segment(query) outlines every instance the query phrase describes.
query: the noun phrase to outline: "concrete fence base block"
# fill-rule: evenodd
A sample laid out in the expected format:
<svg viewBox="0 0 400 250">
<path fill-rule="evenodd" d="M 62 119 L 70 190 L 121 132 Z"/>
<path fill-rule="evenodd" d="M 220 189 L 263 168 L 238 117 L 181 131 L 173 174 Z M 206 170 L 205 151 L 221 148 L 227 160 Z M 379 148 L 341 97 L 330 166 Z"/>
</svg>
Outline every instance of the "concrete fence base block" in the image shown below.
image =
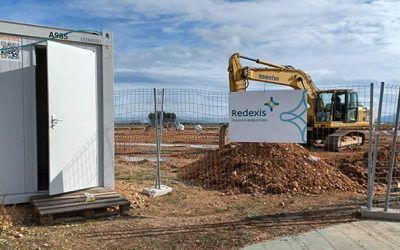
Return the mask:
<svg viewBox="0 0 400 250">
<path fill-rule="evenodd" d="M 152 197 L 161 196 L 165 195 L 172 192 L 172 188 L 164 185 L 163 186 L 162 184 L 160 189 L 154 188 L 144 188 L 142 193 Z"/>
<path fill-rule="evenodd" d="M 360 208 L 361 215 L 364 219 L 365 218 L 382 220 L 399 221 L 400 221 L 400 209 L 388 209 L 388 211 L 384 211 L 384 209 L 382 208 L 377 208 L 373 207 L 369 210 L 368 211 L 367 207 L 364 206 Z"/>
</svg>

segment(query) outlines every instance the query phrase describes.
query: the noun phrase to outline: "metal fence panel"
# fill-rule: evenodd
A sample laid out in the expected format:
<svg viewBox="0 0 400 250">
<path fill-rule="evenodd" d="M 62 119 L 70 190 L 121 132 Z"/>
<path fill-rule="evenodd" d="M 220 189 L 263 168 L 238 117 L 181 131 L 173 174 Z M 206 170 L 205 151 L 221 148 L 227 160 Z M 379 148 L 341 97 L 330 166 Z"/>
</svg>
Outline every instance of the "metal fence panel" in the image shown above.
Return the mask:
<svg viewBox="0 0 400 250">
<path fill-rule="evenodd" d="M 366 195 L 369 186 L 373 206 L 384 207 L 387 187 L 390 192 L 388 207 L 393 208 L 399 204 L 400 178 L 397 150 L 394 159 L 390 158 L 395 129 L 395 118 L 399 89 L 399 85 L 386 84 L 382 100 L 380 129 L 378 134 L 373 133 L 373 142 L 369 138 L 370 131 L 368 126 L 357 129 L 366 134 L 366 143 L 362 147 L 344 150 L 343 152 L 330 152 L 316 145 L 281 144 L 267 143 L 233 143 L 220 147 L 221 138 L 227 134 L 225 127 L 228 122 L 228 92 L 218 92 L 188 89 L 164 89 L 162 144 L 160 144 L 161 151 L 161 168 L 165 174 L 173 176 L 187 185 L 192 185 L 211 190 L 218 190 L 228 195 L 241 193 L 258 194 L 299 194 L 304 195 L 334 192 L 353 192 Z M 132 89 L 115 92 L 116 148 L 117 159 L 128 164 L 138 165 L 143 161 L 156 163 L 156 131 L 154 127 L 154 93 L 152 89 Z M 373 109 L 372 115 L 368 115 L 374 130 L 378 128 L 379 84 L 375 84 L 372 90 L 370 84 L 352 85 L 329 86 L 329 89 L 352 89 L 358 93 L 359 104 L 369 110 Z M 375 175 L 369 171 L 369 166 L 376 151 L 376 164 Z M 393 159 L 393 172 L 391 184 L 387 186 L 391 163 Z M 371 150 L 376 135 L 380 136 L 376 150 Z M 332 133 L 327 129 L 319 129 L 318 133 Z M 373 178 L 373 185 L 367 183 Z"/>
<path fill-rule="evenodd" d="M 399 96 L 400 86 L 395 84 L 386 84 L 382 83 L 377 86 L 384 86 L 380 88 L 383 92 L 377 91 L 376 97 L 379 94 L 382 98 L 379 103 L 379 98 L 376 98 L 377 108 L 381 102 L 381 115 L 378 111 L 375 127 L 376 132 L 375 137 L 373 155 L 373 163 L 371 177 L 374 182 L 370 183 L 370 194 L 372 200 L 368 205 L 379 208 L 385 208 L 385 210 L 392 208 L 396 209 L 399 208 L 400 188 L 399 158 L 398 153 L 399 142 L 397 142 L 397 134 L 398 122 L 396 122 L 396 118 Z"/>
</svg>

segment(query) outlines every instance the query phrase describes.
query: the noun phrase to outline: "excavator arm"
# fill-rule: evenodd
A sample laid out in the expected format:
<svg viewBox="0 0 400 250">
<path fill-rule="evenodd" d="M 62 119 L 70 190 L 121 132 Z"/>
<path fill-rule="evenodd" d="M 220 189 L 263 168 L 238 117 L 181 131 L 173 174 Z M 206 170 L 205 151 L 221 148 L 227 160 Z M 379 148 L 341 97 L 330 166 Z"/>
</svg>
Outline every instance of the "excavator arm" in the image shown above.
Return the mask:
<svg viewBox="0 0 400 250">
<path fill-rule="evenodd" d="M 249 80 L 264 82 L 290 87 L 294 89 L 306 89 L 308 93 L 308 102 L 311 107 L 313 104 L 313 100 L 316 98 L 318 89 L 314 84 L 311 78 L 304 72 L 302 70 L 296 69 L 291 66 L 286 66 L 274 64 L 257 59 L 254 59 L 242 56 L 238 53 L 234 53 L 229 60 L 229 69 L 228 67 L 230 86 L 230 91 L 233 92 L 246 91 Z M 240 58 L 246 59 L 267 66 L 263 68 L 257 68 L 243 67 L 240 62 Z"/>
</svg>

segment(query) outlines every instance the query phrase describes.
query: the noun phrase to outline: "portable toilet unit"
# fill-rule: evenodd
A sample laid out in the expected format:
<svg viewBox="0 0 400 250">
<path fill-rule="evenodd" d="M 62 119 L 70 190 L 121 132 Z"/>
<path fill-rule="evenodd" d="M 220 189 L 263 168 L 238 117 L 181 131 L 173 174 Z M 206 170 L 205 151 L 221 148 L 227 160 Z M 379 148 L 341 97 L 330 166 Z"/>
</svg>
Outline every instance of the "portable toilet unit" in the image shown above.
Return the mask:
<svg viewBox="0 0 400 250">
<path fill-rule="evenodd" d="M 28 202 L 32 196 L 61 194 L 94 187 L 114 188 L 114 122 L 113 99 L 113 37 L 111 32 L 95 32 L 74 30 L 0 21 L 0 168 L 0 197 L 5 195 L 7 204 Z"/>
</svg>

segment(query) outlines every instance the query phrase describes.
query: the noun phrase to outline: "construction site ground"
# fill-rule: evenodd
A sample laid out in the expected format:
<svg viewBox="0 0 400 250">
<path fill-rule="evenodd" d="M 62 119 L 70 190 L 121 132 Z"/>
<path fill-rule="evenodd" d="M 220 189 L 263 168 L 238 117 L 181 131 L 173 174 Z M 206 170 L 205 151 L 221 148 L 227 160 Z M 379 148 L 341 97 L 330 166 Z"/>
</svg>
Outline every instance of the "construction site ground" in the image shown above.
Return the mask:
<svg viewBox="0 0 400 250">
<path fill-rule="evenodd" d="M 369 249 L 373 250 L 378 249 L 399 249 L 400 245 L 400 224 L 396 222 L 366 220 L 364 221 L 358 221 L 350 223 L 336 225 L 302 234 L 289 236 L 252 245 L 245 247 L 245 250 L 277 249 L 282 250 L 319 249 L 331 250 L 340 249 L 352 249 L 356 250 L 361 249 Z"/>
<path fill-rule="evenodd" d="M 366 194 L 358 187 L 354 190 L 328 190 L 315 194 L 304 192 L 290 192 L 277 194 L 263 193 L 249 193 L 227 194 L 225 190 L 197 185 L 181 178 L 179 174 L 183 167 L 201 158 L 218 143 L 218 130 L 214 128 L 205 132 L 210 134 L 209 139 L 191 140 L 182 138 L 198 138 L 194 131 L 186 130 L 179 135 L 168 136 L 168 130 L 165 135 L 165 144 L 184 144 L 177 147 L 165 145 L 162 166 L 162 183 L 173 188 L 173 192 L 165 196 L 152 198 L 140 194 L 143 188 L 153 186 L 155 175 L 154 147 L 147 144 L 152 142 L 148 135 L 138 136 L 143 130 L 132 133 L 128 142 L 124 141 L 120 131 L 116 132 L 117 149 L 121 150 L 123 142 L 130 155 L 116 155 L 116 191 L 128 198 L 132 203 L 132 208 L 128 216 L 117 216 L 81 221 L 76 221 L 67 217 L 54 226 L 40 226 L 31 206 L 27 204 L 7 207 L 7 218 L 4 230 L 0 236 L 0 248 L 43 249 L 49 248 L 66 249 L 91 249 L 118 248 L 141 249 L 185 249 L 189 248 L 204 249 L 239 248 L 250 244 L 311 231 L 342 223 L 354 222 L 360 220 L 358 211 L 361 205 L 366 205 Z M 365 159 L 365 153 L 368 149 L 366 144 L 361 150 L 357 150 L 334 153 L 311 149 L 312 155 L 335 166 L 338 170 L 347 164 L 352 170 L 343 170 L 350 178 L 361 185 L 366 181 L 364 174 L 355 166 Z M 385 187 L 378 185 L 377 194 Z M 197 144 L 210 146 L 196 147 Z"/>
</svg>

